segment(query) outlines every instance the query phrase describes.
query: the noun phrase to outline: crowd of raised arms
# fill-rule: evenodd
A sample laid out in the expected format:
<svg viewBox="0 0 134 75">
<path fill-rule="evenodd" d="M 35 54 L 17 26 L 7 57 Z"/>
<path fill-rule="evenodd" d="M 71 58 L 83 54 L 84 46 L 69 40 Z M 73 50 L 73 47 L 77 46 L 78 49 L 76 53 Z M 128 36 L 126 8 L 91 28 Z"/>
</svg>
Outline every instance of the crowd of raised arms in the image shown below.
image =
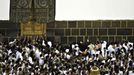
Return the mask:
<svg viewBox="0 0 134 75">
<path fill-rule="evenodd" d="M 56 43 L 49 41 L 47 41 L 41 38 L 32 39 L 26 38 L 23 38 L 19 39 L 15 39 L 9 42 L 1 42 L 0 45 L 0 75 L 91 75 L 92 69 L 94 67 L 96 67 L 98 72 L 101 73 L 98 75 L 134 75 L 134 57 L 133 42 L 126 41 L 118 42 L 108 42 L 104 41 L 90 42 L 92 40 L 88 40 L 84 42 L 81 41 L 76 43 L 66 44 L 62 44 Z"/>
</svg>

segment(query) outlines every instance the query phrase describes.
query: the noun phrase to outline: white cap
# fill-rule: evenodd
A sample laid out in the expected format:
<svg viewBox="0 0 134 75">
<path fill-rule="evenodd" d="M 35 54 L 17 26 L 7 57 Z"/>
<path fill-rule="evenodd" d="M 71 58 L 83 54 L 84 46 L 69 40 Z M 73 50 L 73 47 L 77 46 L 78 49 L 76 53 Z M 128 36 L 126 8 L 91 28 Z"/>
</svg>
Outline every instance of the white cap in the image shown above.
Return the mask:
<svg viewBox="0 0 134 75">
<path fill-rule="evenodd" d="M 115 61 L 116 59 L 117 58 L 112 58 L 111 61 Z"/>
<path fill-rule="evenodd" d="M 74 45 L 78 47 L 78 44 L 76 44 Z"/>
<path fill-rule="evenodd" d="M 72 48 L 75 48 L 75 46 L 76 45 L 72 44 Z"/>
<path fill-rule="evenodd" d="M 69 70 L 70 71 L 72 71 L 71 67 Z"/>
<path fill-rule="evenodd" d="M 47 54 L 44 55 L 45 57 L 49 55 Z"/>
<path fill-rule="evenodd" d="M 56 49 L 55 53 L 59 54 L 59 51 L 57 50 Z"/>
<path fill-rule="evenodd" d="M 70 55 L 67 54 L 66 58 L 67 56 L 67 59 L 70 59 Z"/>
<path fill-rule="evenodd" d="M 79 50 L 79 47 L 74 48 L 77 50 Z"/>
<path fill-rule="evenodd" d="M 101 62 L 105 64 L 105 60 L 104 60 Z"/>
<path fill-rule="evenodd" d="M 92 58 L 89 58 L 89 61 L 92 61 Z"/>
<path fill-rule="evenodd" d="M 65 52 L 68 53 L 69 51 L 69 49 L 66 49 Z"/>
</svg>

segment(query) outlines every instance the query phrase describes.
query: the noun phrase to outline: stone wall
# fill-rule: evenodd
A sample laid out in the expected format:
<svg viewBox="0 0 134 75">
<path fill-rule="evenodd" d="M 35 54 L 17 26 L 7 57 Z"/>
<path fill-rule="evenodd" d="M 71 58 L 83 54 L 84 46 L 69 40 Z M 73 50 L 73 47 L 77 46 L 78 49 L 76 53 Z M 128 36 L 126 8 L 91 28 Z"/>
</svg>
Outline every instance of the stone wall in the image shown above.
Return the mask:
<svg viewBox="0 0 134 75">
<path fill-rule="evenodd" d="M 16 37 L 16 36 L 18 33 L 19 32 L 19 28 L 20 28 L 18 23 L 14 23 L 10 21 L 6 20 L 7 21 L 1 21 L 0 19 L 0 34 L 1 34 L 6 37 Z"/>
<path fill-rule="evenodd" d="M 53 42 L 69 43 L 81 41 L 86 41 L 88 38 L 91 42 L 95 42 L 97 39 L 98 37 L 101 40 L 105 40 L 110 42 L 111 41 L 122 41 L 122 39 L 130 40 L 130 41 L 134 42 L 134 20 L 98 20 L 94 21 L 59 21 L 51 22 L 47 24 L 47 39 L 50 40 L 55 41 Z M 19 32 L 20 29 L 19 24 L 8 21 L 0 21 L 0 33 L 4 35 L 4 36 L 11 37 L 16 37 L 16 36 Z"/>
<path fill-rule="evenodd" d="M 91 42 L 95 42 L 98 38 L 101 40 L 105 40 L 110 42 L 111 41 L 121 41 L 123 39 L 129 40 L 134 42 L 134 20 L 97 20 L 93 21 L 57 21 L 49 23 L 48 22 L 47 28 L 47 32 L 48 40 L 51 40 L 57 42 L 65 43 L 69 43 L 81 41 L 86 41 L 88 38 Z"/>
</svg>

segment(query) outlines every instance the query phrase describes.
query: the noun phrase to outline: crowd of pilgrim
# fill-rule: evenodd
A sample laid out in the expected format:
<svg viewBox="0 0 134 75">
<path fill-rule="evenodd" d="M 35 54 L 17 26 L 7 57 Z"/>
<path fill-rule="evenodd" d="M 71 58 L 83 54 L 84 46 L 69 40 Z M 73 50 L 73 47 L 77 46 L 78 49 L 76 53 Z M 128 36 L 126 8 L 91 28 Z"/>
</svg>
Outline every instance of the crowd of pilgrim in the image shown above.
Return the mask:
<svg viewBox="0 0 134 75">
<path fill-rule="evenodd" d="M 89 42 L 92 40 L 88 40 L 84 42 L 80 41 L 69 44 L 64 44 L 56 43 L 46 40 L 42 38 L 31 39 L 29 38 L 22 38 L 20 39 L 15 39 L 8 42 L 0 42 L 0 75 L 91 75 L 91 73 L 95 68 L 98 73 L 99 71 L 99 75 L 134 75 L 134 57 L 133 42 L 131 42 L 124 40 L 120 42 L 111 42 L 103 41 Z"/>
</svg>

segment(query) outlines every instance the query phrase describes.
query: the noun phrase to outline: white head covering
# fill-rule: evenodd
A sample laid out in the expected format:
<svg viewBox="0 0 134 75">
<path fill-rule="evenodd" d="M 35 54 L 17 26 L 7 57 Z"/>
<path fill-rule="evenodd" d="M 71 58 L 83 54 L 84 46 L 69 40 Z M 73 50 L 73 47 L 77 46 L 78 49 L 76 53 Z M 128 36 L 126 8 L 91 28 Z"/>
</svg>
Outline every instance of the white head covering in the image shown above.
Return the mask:
<svg viewBox="0 0 134 75">
<path fill-rule="evenodd" d="M 71 56 L 67 54 L 66 56 L 68 60 L 69 59 L 70 59 Z"/>
<path fill-rule="evenodd" d="M 56 49 L 55 53 L 59 54 L 59 51 L 57 50 Z"/>
<path fill-rule="evenodd" d="M 50 46 L 48 47 L 52 47 L 52 43 L 53 42 L 49 41 L 46 43 Z"/>
<path fill-rule="evenodd" d="M 117 58 L 112 58 L 111 61 L 115 61 L 116 59 Z"/>
<path fill-rule="evenodd" d="M 105 60 L 104 60 L 101 62 L 105 64 Z"/>
<path fill-rule="evenodd" d="M 78 51 L 79 49 L 79 47 L 74 48 Z"/>
<path fill-rule="evenodd" d="M 49 55 L 47 54 L 44 55 L 45 57 Z"/>
<path fill-rule="evenodd" d="M 74 45 L 77 47 L 80 45 L 76 44 Z"/>
<path fill-rule="evenodd" d="M 69 49 L 66 49 L 65 52 L 68 53 L 69 51 Z"/>
<path fill-rule="evenodd" d="M 72 49 L 76 48 L 75 47 L 75 46 L 76 45 L 72 44 Z"/>
</svg>

